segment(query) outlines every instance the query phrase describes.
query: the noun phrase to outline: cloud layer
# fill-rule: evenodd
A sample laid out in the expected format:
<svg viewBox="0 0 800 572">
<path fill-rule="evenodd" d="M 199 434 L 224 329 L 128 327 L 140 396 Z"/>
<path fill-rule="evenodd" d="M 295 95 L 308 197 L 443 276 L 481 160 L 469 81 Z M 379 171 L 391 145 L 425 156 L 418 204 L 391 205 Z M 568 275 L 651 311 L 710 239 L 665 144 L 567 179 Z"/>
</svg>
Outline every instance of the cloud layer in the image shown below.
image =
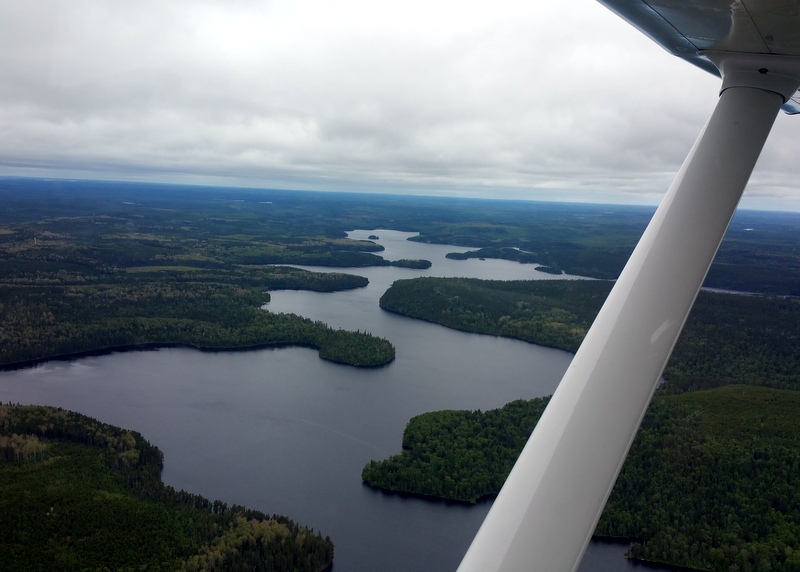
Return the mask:
<svg viewBox="0 0 800 572">
<path fill-rule="evenodd" d="M 653 202 L 663 194 L 714 105 L 720 81 L 671 56 L 593 0 L 567 4 L 502 0 L 492 2 L 411 0 L 394 4 L 356 0 L 293 0 L 213 2 L 159 2 L 41 1 L 0 3 L 0 174 L 73 176 L 293 188 L 635 202 Z M 780 116 L 746 196 L 750 205 L 798 208 L 800 195 L 794 148 L 798 120 Z"/>
</svg>

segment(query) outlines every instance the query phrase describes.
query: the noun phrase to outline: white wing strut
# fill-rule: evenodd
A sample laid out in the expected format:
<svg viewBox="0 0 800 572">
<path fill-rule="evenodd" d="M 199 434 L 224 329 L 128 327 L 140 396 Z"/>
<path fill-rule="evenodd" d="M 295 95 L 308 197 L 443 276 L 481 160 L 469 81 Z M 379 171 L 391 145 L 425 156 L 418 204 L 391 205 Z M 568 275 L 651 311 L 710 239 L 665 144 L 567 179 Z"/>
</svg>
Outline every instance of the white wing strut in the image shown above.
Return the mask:
<svg viewBox="0 0 800 572">
<path fill-rule="evenodd" d="M 582 344 L 462 562 L 458 572 L 525 571 L 561 572 L 577 569 L 662 372 L 737 205 L 780 107 L 788 102 L 800 84 L 800 61 L 794 57 L 724 51 L 699 54 L 704 60 L 713 61 L 724 79 L 718 104 L 654 216 Z"/>
</svg>

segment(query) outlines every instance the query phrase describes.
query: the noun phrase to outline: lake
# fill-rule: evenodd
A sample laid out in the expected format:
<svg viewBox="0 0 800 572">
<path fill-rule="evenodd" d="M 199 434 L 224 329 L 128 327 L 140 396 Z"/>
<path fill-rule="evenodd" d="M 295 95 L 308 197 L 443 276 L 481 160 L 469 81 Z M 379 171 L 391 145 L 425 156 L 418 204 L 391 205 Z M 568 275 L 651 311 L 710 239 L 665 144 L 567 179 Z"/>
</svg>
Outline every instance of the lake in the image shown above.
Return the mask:
<svg viewBox="0 0 800 572">
<path fill-rule="evenodd" d="M 395 362 L 379 369 L 359 369 L 320 360 L 314 350 L 300 347 L 238 352 L 203 352 L 182 348 L 116 353 L 67 361 L 53 361 L 23 370 L 0 372 L 0 400 L 53 405 L 72 409 L 118 426 L 137 430 L 165 452 L 164 482 L 177 488 L 270 513 L 279 513 L 332 537 L 335 544 L 335 572 L 384 571 L 454 571 L 489 508 L 490 500 L 473 506 L 385 494 L 363 485 L 359 476 L 365 463 L 399 453 L 403 429 L 411 416 L 439 409 L 492 409 L 518 398 L 530 398 L 552 394 L 571 359 L 571 354 L 512 340 L 464 333 L 381 311 L 377 299 L 394 280 L 419 276 L 459 276 L 499 279 L 554 279 L 531 266 L 496 260 L 449 261 L 444 255 L 464 248 L 408 242 L 410 234 L 379 229 L 350 232 L 353 239 L 378 234 L 387 259 L 424 258 L 434 263 L 429 270 L 382 267 L 345 270 L 370 278 L 367 288 L 337 293 L 275 291 L 265 308 L 274 312 L 293 312 L 337 327 L 366 330 L 389 339 L 398 348 Z M 619 571 L 642 567 L 623 559 L 624 545 L 592 542 L 582 565 L 581 571 Z"/>
</svg>

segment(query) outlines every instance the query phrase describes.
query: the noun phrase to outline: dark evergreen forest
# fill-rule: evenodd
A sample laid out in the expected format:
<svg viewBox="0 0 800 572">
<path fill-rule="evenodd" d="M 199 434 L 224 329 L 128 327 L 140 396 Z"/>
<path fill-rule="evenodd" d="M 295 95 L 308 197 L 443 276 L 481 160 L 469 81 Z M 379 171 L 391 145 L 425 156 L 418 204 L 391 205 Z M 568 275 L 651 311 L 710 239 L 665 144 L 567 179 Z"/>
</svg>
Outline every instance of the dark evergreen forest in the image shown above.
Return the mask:
<svg viewBox="0 0 800 572">
<path fill-rule="evenodd" d="M 161 482 L 162 453 L 136 432 L 124 430 L 64 409 L 38 406 L 0 405 L 0 569 L 11 571 L 88 570 L 222 570 L 299 571 L 318 572 L 329 567 L 333 558 L 333 542 L 283 516 L 271 516 L 239 506 L 232 506 L 168 487 Z"/>
<path fill-rule="evenodd" d="M 466 331 L 514 338 L 537 344 L 575 352 L 611 288 L 612 282 L 575 280 L 521 281 L 495 281 L 454 278 L 418 278 L 396 281 L 380 299 L 382 309 Z M 668 382 L 661 387 L 660 392 L 673 393 L 739 383 L 800 390 L 800 298 L 765 295 L 749 295 L 703 291 L 698 297 L 664 373 Z"/>
<path fill-rule="evenodd" d="M 312 265 L 346 269 L 391 265 L 425 269 L 428 260 L 385 260 L 379 241 L 347 240 L 346 230 L 390 228 L 421 233 L 414 240 L 472 247 L 476 250 L 452 258 L 500 258 L 541 265 L 543 271 L 615 279 L 651 216 L 652 208 L 193 187 L 121 183 L 0 178 L 0 366 L 119 348 L 180 344 L 203 349 L 239 349 L 295 343 L 318 348 L 320 357 L 357 366 L 381 366 L 395 358 L 392 343 L 366 333 L 336 330 L 304 318 L 260 310 L 273 289 L 329 291 L 363 287 L 368 281 L 350 271 L 315 273 L 284 265 Z M 667 380 L 647 415 L 596 533 L 637 539 L 631 556 L 705 569 L 724 570 L 800 570 L 797 394 L 798 349 L 800 277 L 800 217 L 794 214 L 741 212 L 735 216 L 707 278 L 706 286 L 763 295 L 701 293 L 665 374 Z M 59 409 L 0 407 L 0 537 L 3 569 L 94 568 L 321 570 L 332 562 L 332 543 L 288 520 L 165 488 L 160 481 L 160 452 L 137 435 Z M 495 494 L 548 400 L 538 399 L 487 412 L 435 412 L 414 418 L 404 433 L 402 454 L 366 465 L 362 477 L 384 489 L 469 501 Z M 468 331 L 506 336 L 575 351 L 611 285 L 604 281 L 507 282 L 422 279 L 395 283 L 380 302 L 385 309 Z"/>
<path fill-rule="evenodd" d="M 782 296 L 701 292 L 665 371 L 665 380 L 646 416 L 596 530 L 597 535 L 637 540 L 630 552 L 632 557 L 706 570 L 800 570 L 800 427 L 796 414 L 800 399 L 800 351 L 796 340 L 800 331 L 800 299 Z M 383 489 L 471 502 L 498 492 L 543 410 L 547 399 L 511 403 L 495 411 L 440 411 L 412 418 L 403 434 L 403 453 L 365 466 L 361 476 L 367 483 Z M 465 279 L 420 278 L 395 282 L 379 302 L 384 309 L 467 331 L 515 338 L 575 352 L 613 284 L 602 281 L 525 281 L 507 282 Z"/>
<path fill-rule="evenodd" d="M 394 264 L 372 253 L 383 249 L 373 242 L 346 240 L 343 229 L 331 236 L 330 228 L 321 224 L 302 226 L 302 215 L 292 224 L 258 210 L 271 203 L 253 201 L 249 205 L 231 196 L 206 195 L 200 190 L 198 198 L 146 192 L 151 187 L 106 186 L 62 189 L 53 183 L 8 181 L 0 185 L 0 202 L 5 208 L 0 216 L 0 262 L 3 268 L 0 284 L 0 366 L 17 365 L 44 359 L 121 348 L 163 345 L 183 345 L 204 349 L 243 349 L 277 345 L 295 344 L 316 347 L 324 359 L 362 367 L 385 365 L 394 359 L 394 348 L 389 341 L 364 333 L 335 330 L 295 315 L 279 315 L 258 309 L 269 300 L 268 290 L 285 289 L 333 291 L 363 287 L 369 282 L 361 276 L 343 272 L 317 273 L 273 263 L 355 266 Z M 402 265 L 423 264 L 428 261 L 398 261 Z"/>
<path fill-rule="evenodd" d="M 595 533 L 600 536 L 637 539 L 630 553 L 633 557 L 705 570 L 796 570 L 800 568 L 800 429 L 797 419 L 800 392 L 735 385 L 677 395 L 656 397 L 644 419 Z M 369 484 L 383 489 L 471 502 L 497 493 L 545 407 L 547 399 L 512 402 L 500 409 L 488 411 L 444 411 L 428 413 L 412 418 L 403 434 L 403 452 L 386 460 L 369 462 L 361 476 Z"/>
</svg>

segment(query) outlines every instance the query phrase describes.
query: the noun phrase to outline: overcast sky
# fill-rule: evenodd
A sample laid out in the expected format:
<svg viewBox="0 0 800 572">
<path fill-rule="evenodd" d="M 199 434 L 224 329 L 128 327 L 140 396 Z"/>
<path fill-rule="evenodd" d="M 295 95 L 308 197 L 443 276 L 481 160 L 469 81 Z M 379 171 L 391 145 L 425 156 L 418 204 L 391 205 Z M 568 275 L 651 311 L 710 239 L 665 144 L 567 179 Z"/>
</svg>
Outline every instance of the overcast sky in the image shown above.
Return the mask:
<svg viewBox="0 0 800 572">
<path fill-rule="evenodd" d="M 436 0 L 388 2 L 354 0 L 162 1 L 147 2 L 5 0 L 0 5 L 0 175 L 79 177 L 302 189 L 337 190 L 605 202 L 656 203 L 666 190 L 716 102 L 720 80 L 668 54 L 594 0 L 569 2 Z M 744 207 L 800 209 L 800 170 L 797 153 L 800 119 L 780 115 L 745 195 Z"/>
</svg>

